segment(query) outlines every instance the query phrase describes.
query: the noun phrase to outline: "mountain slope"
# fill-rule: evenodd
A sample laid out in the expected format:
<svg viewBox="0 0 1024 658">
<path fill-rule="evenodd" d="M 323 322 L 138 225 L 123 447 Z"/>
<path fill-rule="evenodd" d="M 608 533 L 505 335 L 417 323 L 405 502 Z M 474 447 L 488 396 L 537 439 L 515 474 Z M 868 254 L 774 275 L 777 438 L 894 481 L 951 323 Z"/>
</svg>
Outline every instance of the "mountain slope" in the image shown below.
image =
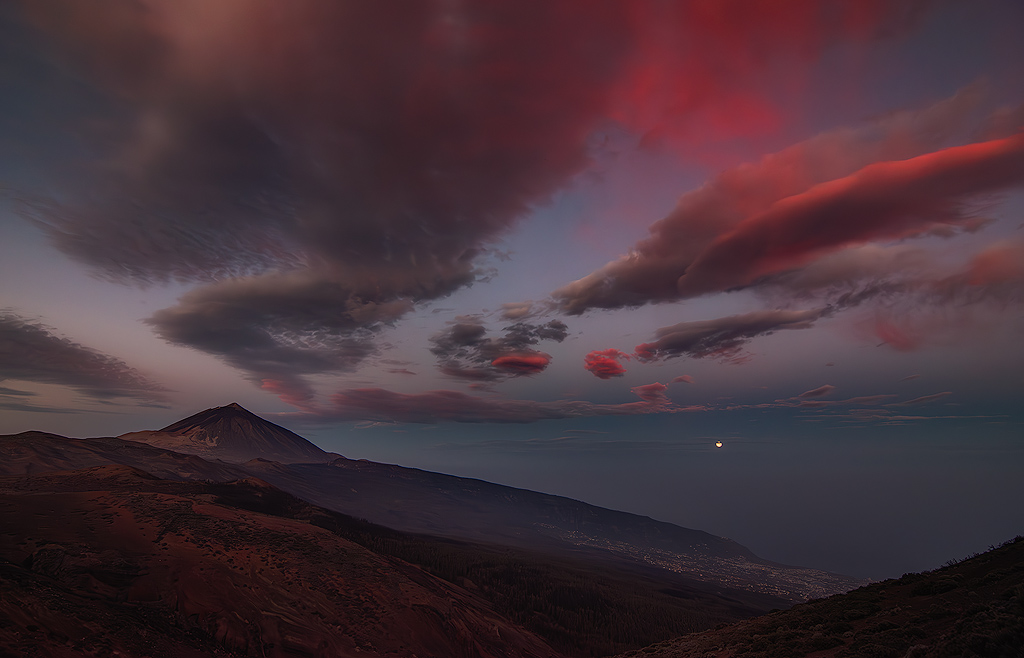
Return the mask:
<svg viewBox="0 0 1024 658">
<path fill-rule="evenodd" d="M 63 470 L 74 470 L 104 465 L 121 464 L 141 469 L 160 477 L 175 480 L 194 480 L 227 481 L 246 477 L 248 472 L 228 464 L 209 461 L 198 456 L 111 437 L 84 439 L 74 439 L 47 433 L 31 431 L 18 434 L 0 436 L 0 475 L 30 475 Z"/>
<path fill-rule="evenodd" d="M 204 411 L 155 432 L 134 432 L 120 437 L 168 450 L 186 452 L 237 465 L 222 464 L 236 473 L 241 469 L 305 500 L 327 508 L 401 530 L 545 551 L 564 557 L 585 556 L 621 566 L 651 565 L 713 588 L 741 589 L 796 602 L 849 590 L 865 583 L 861 580 L 817 570 L 781 565 L 761 559 L 735 541 L 633 514 L 596 507 L 576 500 L 481 481 L 363 460 L 350 460 L 327 453 L 295 434 L 233 404 Z M 154 472 L 137 448 L 135 460 L 113 453 L 110 460 Z M 165 468 L 159 475 L 181 480 L 181 469 Z M 219 479 L 197 473 L 199 479 Z M 96 465 L 96 460 L 75 467 Z M 248 455 L 258 455 L 255 459 L 242 460 Z"/>
<path fill-rule="evenodd" d="M 542 640 L 505 620 L 482 598 L 399 560 L 378 555 L 311 521 L 331 516 L 255 480 L 221 484 L 165 481 L 126 466 L 103 466 L 90 469 L 19 478 L 0 478 L 0 546 L 0 645 L 9 656 L 121 655 L 351 656 L 558 657 Z M 264 499 L 310 516 L 270 515 L 247 509 Z M 96 614 L 110 624 L 98 627 Z"/>
<path fill-rule="evenodd" d="M 288 492 L 322 506 L 397 529 L 543 550 L 562 555 L 589 555 L 610 558 L 620 562 L 656 566 L 697 581 L 768 594 L 796 602 L 852 589 L 867 581 L 816 570 L 780 565 L 762 559 L 732 540 L 629 513 L 596 507 L 576 500 L 481 481 L 391 465 L 340 458 L 328 464 L 280 464 L 258 459 L 240 465 L 251 473 Z"/>
<path fill-rule="evenodd" d="M 417 565 L 436 576 L 468 588 L 487 599 L 501 615 L 544 637 L 556 650 L 575 656 L 606 655 L 787 606 L 787 601 L 772 596 L 728 588 L 719 583 L 696 582 L 681 574 L 600 552 L 586 553 L 574 549 L 541 553 L 525 548 L 414 536 L 326 512 L 315 517 L 318 524 L 381 555 L 392 556 Z M 198 479 L 204 481 L 190 486 L 212 487 L 208 481 L 238 480 L 250 476 L 243 468 L 118 439 L 71 439 L 37 432 L 0 437 L 0 471 L 16 475 L 45 472 L 72 482 L 79 475 L 54 473 L 78 462 L 145 469 L 148 461 L 167 478 L 174 480 Z M 237 507 L 285 516 L 301 516 L 309 505 L 267 485 L 254 489 L 260 496 L 240 495 L 249 489 L 234 487 L 231 497 L 220 489 L 217 496 Z M 126 615 L 126 628 L 137 615 L 129 609 L 110 610 L 108 604 L 87 604 L 96 619 L 113 614 Z M 279 470 L 292 468 L 275 462 L 261 462 Z M 146 487 L 156 486 L 147 479 Z"/>
<path fill-rule="evenodd" d="M 1019 658 L 1024 655 L 1024 537 L 1018 537 L 995 549 L 940 569 L 873 584 L 845 594 L 811 602 L 726 627 L 689 635 L 623 654 L 619 658 L 731 658 L 742 656 L 765 658 L 866 658 Z"/>
<path fill-rule="evenodd" d="M 242 462 L 259 457 L 285 463 L 326 462 L 337 456 L 322 450 L 299 435 L 253 414 L 236 403 L 208 409 L 156 431 L 133 432 L 118 437 L 176 451 L 229 462 Z"/>
</svg>

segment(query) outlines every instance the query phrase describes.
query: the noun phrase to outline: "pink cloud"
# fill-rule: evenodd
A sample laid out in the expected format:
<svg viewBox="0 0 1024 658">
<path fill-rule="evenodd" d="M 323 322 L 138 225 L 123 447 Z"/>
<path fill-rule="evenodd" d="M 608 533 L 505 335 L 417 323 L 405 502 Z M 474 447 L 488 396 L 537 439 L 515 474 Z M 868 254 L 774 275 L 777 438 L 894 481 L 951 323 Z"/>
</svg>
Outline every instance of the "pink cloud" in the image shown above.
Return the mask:
<svg viewBox="0 0 1024 658">
<path fill-rule="evenodd" d="M 620 363 L 619 359 L 631 359 L 630 355 L 614 348 L 598 351 L 592 351 L 585 356 L 584 361 L 584 368 L 600 379 L 608 379 L 622 376 L 626 371 L 625 367 Z"/>
<path fill-rule="evenodd" d="M 796 397 L 807 399 L 805 398 L 816 398 L 825 396 L 831 393 L 836 387 L 832 385 L 826 384 L 819 387 L 803 392 Z"/>
<path fill-rule="evenodd" d="M 689 375 L 681 375 L 672 379 L 669 383 L 686 383 L 691 384 L 695 381 L 693 377 Z"/>
</svg>

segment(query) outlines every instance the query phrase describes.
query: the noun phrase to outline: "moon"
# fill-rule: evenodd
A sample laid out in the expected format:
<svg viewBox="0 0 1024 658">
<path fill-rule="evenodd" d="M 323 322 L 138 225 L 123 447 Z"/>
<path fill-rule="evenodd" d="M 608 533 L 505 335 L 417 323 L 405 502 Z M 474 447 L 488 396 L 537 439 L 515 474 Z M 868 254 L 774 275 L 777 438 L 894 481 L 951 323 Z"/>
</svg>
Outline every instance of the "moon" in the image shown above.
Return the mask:
<svg viewBox="0 0 1024 658">
<path fill-rule="evenodd" d="M 715 446 L 718 448 L 724 447 L 723 446 L 723 442 L 719 440 L 715 442 Z"/>
</svg>

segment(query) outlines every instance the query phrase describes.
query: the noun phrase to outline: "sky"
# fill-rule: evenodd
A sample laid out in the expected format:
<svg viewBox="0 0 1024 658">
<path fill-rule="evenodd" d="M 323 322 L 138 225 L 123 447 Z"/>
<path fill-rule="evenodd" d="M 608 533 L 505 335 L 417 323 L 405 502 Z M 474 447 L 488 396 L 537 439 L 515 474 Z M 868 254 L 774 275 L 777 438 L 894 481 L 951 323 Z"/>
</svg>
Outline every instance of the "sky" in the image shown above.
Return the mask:
<svg viewBox="0 0 1024 658">
<path fill-rule="evenodd" d="M 423 468 L 565 495 L 733 538 L 767 559 L 878 579 L 936 567 L 1024 532 L 1020 495 L 1024 463 L 1024 138 L 1024 5 L 1015 1 L 716 0 L 610 2 L 441 0 L 405 3 L 154 0 L 96 5 L 60 0 L 25 1 L 0 6 L 0 433 L 42 430 L 80 438 L 159 428 L 202 409 L 236 402 L 342 455 Z"/>
</svg>

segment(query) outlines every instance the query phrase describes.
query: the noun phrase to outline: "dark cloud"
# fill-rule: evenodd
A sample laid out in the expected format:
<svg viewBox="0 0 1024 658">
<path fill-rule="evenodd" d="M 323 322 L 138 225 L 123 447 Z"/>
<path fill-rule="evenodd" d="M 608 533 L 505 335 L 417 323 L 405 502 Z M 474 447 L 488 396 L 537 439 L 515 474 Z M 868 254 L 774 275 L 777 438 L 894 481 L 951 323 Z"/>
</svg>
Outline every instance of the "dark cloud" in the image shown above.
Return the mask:
<svg viewBox="0 0 1024 658">
<path fill-rule="evenodd" d="M 19 390 L 21 389 L 14 389 L 0 386 L 0 396 L 19 397 L 31 397 L 39 395 L 34 392 Z"/>
<path fill-rule="evenodd" d="M 0 382 L 7 379 L 68 386 L 85 395 L 100 401 L 122 397 L 154 401 L 161 400 L 166 390 L 120 360 L 59 336 L 51 328 L 8 311 L 0 311 Z M 25 396 L 31 393 L 5 388 L 4 395 Z"/>
<path fill-rule="evenodd" d="M 781 113 L 756 85 L 766 71 L 798 72 L 813 65 L 826 44 L 842 39 L 865 40 L 907 25 L 910 4 L 839 2 L 825 13 L 814 2 L 776 3 L 591 3 L 578 0 L 457 4 L 426 1 L 398 9 L 387 3 L 305 0 L 255 4 L 241 0 L 82 4 L 44 0 L 21 3 L 26 14 L 66 58 L 110 97 L 117 116 L 95 120 L 98 161 L 63 183 L 60 199 L 25 199 L 25 213 L 46 229 L 55 245 L 108 278 L 142 285 L 174 280 L 202 283 L 177 305 L 150 318 L 159 336 L 216 356 L 297 401 L 310 393 L 302 375 L 351 369 L 374 350 L 374 332 L 422 301 L 438 299 L 478 279 L 490 244 L 587 166 L 589 138 L 609 117 L 647 136 L 691 134 L 689 123 L 730 128 L 733 136 L 775 130 Z M 508 319 L 525 319 L 529 307 L 506 308 Z"/>
<path fill-rule="evenodd" d="M 614 348 L 604 350 L 592 351 L 584 357 L 584 368 L 600 379 L 607 379 L 623 376 L 626 371 L 625 367 L 620 363 L 621 359 L 631 359 L 630 355 Z"/>
<path fill-rule="evenodd" d="M 55 414 L 76 414 L 81 413 L 82 409 L 75 409 L 33 404 L 20 399 L 5 399 L 0 396 L 0 409 L 8 411 L 36 413 Z"/>
<path fill-rule="evenodd" d="M 469 423 L 527 423 L 545 420 L 608 415 L 635 415 L 699 410 L 674 406 L 664 393 L 664 384 L 654 383 L 630 389 L 642 400 L 635 402 L 616 404 L 597 404 L 583 401 L 567 400 L 543 402 L 472 396 L 461 392 L 444 390 L 430 391 L 418 394 L 404 394 L 377 388 L 344 390 L 330 397 L 333 408 L 320 412 L 319 417 L 324 420 L 364 421 L 418 423 L 456 422 Z"/>
<path fill-rule="evenodd" d="M 686 322 L 657 329 L 655 342 L 639 344 L 634 353 L 640 361 L 647 362 L 676 357 L 736 359 L 745 344 L 754 338 L 781 330 L 808 329 L 818 320 L 828 314 L 828 308 L 801 311 L 779 310 L 767 310 L 703 321 Z"/>
<path fill-rule="evenodd" d="M 301 272 L 229 279 L 185 293 L 176 306 L 161 310 L 147 320 L 157 335 L 171 343 L 188 346 L 218 356 L 227 363 L 248 373 L 253 382 L 262 386 L 267 379 L 274 382 L 269 388 L 293 401 L 312 398 L 312 389 L 301 375 L 352 370 L 368 356 L 376 352 L 375 333 L 412 308 L 407 300 L 378 301 L 364 298 L 337 284 L 312 280 Z"/>
<path fill-rule="evenodd" d="M 546 339 L 561 343 L 568 335 L 567 325 L 556 319 L 543 324 L 519 322 L 503 328 L 504 334 L 493 338 L 487 337 L 487 329 L 482 319 L 476 316 L 460 316 L 444 330 L 431 337 L 432 346 L 430 350 L 438 359 L 441 372 L 455 378 L 480 381 L 497 381 L 505 377 L 536 374 L 545 370 L 552 356 L 531 347 Z"/>
</svg>

